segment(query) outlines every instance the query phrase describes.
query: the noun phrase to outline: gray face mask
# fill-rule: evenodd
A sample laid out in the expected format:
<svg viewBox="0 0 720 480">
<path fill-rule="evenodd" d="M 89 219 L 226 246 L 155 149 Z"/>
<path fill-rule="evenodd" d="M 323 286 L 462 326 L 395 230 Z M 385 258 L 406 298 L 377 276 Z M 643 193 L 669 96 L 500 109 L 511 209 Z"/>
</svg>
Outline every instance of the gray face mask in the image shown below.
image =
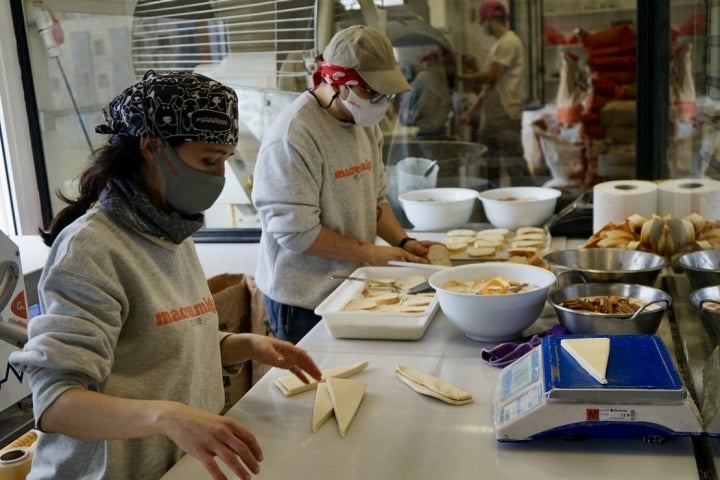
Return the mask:
<svg viewBox="0 0 720 480">
<path fill-rule="evenodd" d="M 184 215 L 192 215 L 200 213 L 209 208 L 219 197 L 224 187 L 225 181 L 224 177 L 197 170 L 186 165 L 171 146 L 167 142 L 161 151 L 153 155 L 162 173 L 165 184 L 165 195 L 168 205 L 174 210 Z"/>
</svg>

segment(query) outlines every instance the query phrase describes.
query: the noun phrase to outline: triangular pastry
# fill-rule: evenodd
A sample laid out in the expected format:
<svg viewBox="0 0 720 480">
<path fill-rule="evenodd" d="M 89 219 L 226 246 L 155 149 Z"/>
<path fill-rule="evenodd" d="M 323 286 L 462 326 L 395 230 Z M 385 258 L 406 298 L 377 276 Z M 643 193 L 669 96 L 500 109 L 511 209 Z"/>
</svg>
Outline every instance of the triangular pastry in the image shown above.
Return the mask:
<svg viewBox="0 0 720 480">
<path fill-rule="evenodd" d="M 364 396 L 367 384 L 364 382 L 348 379 L 340 378 L 328 378 L 326 383 L 328 392 L 331 399 L 340 434 L 344 437 L 355 416 L 361 402 Z"/>
<path fill-rule="evenodd" d="M 275 384 L 285 396 L 292 396 L 315 388 L 319 382 L 313 379 L 307 384 L 303 383 L 300 379 L 293 374 L 282 376 L 277 378 Z M 352 365 L 336 367 L 322 371 L 321 382 L 330 377 L 345 378 L 351 376 L 363 370 L 368 366 L 368 362 L 366 361 Z"/>
<path fill-rule="evenodd" d="M 325 383 L 318 383 L 317 388 L 313 412 L 312 427 L 312 431 L 315 432 L 332 416 L 334 410 L 332 402 Z"/>
<path fill-rule="evenodd" d="M 437 398 L 453 405 L 463 405 L 472 402 L 472 395 L 464 390 L 437 377 L 404 365 L 397 365 L 395 371 L 399 378 L 416 392 Z"/>
<path fill-rule="evenodd" d="M 566 351 L 594 378 L 599 382 L 607 385 L 606 372 L 610 349 L 610 338 L 606 337 L 589 337 L 591 338 L 561 339 L 561 347 Z"/>
</svg>

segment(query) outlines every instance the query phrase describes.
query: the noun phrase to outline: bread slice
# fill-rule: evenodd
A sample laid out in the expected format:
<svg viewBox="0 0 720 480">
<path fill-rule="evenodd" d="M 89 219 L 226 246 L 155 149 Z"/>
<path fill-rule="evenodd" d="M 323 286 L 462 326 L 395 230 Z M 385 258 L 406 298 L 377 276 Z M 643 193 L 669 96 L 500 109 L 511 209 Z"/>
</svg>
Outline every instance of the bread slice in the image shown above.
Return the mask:
<svg viewBox="0 0 720 480">
<path fill-rule="evenodd" d="M 405 278 L 397 279 L 394 284 L 402 290 L 402 291 L 406 291 L 426 281 L 426 277 L 422 275 L 411 275 Z"/>
<path fill-rule="evenodd" d="M 544 235 L 545 234 L 545 230 L 540 227 L 536 227 L 527 226 L 523 227 L 519 227 L 516 231 L 516 236 L 520 236 L 529 233 L 539 233 Z"/>
<path fill-rule="evenodd" d="M 371 310 L 377 307 L 378 305 L 377 301 L 372 298 L 352 298 L 343 306 L 342 310 L 346 311 L 363 310 Z"/>
<path fill-rule="evenodd" d="M 432 244 L 428 249 L 427 258 L 430 264 L 437 265 L 448 266 L 452 266 L 452 263 L 449 252 L 445 246 L 441 244 Z"/>
<path fill-rule="evenodd" d="M 467 254 L 472 257 L 487 257 L 495 255 L 497 253 L 497 249 L 493 247 L 468 247 L 466 251 Z"/>
<path fill-rule="evenodd" d="M 507 252 L 509 256 L 521 256 L 529 258 L 537 254 L 539 248 L 533 247 L 518 247 L 516 248 L 508 248 Z"/>
<path fill-rule="evenodd" d="M 400 295 L 393 293 L 386 293 L 384 294 L 372 297 L 370 298 L 373 300 L 379 305 L 393 305 L 401 302 Z"/>
<path fill-rule="evenodd" d="M 475 231 L 468 229 L 454 229 L 448 231 L 447 234 L 448 237 L 456 237 L 475 236 Z"/>
</svg>

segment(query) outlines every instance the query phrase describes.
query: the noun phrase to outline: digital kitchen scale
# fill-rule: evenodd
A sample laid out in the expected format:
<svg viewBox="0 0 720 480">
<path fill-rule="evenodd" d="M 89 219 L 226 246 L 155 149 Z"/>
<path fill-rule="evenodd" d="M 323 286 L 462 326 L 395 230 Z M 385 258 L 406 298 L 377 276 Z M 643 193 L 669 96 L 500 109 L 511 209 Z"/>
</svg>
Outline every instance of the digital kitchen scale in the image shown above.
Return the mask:
<svg viewBox="0 0 720 480">
<path fill-rule="evenodd" d="M 580 338 L 568 335 L 552 335 L 543 338 L 540 345 L 504 369 L 499 376 L 494 393 L 494 422 L 496 440 L 502 442 L 523 442 L 546 436 L 558 436 L 568 438 L 596 437 L 605 438 L 625 438 L 638 437 L 648 442 L 658 442 L 669 436 L 687 436 L 702 435 L 703 429 L 700 414 L 682 381 L 662 340 L 654 335 L 610 335 L 610 350 L 606 372 L 607 384 L 601 384 L 585 371 L 569 353 L 562 348 L 560 343 L 563 338 Z"/>
</svg>

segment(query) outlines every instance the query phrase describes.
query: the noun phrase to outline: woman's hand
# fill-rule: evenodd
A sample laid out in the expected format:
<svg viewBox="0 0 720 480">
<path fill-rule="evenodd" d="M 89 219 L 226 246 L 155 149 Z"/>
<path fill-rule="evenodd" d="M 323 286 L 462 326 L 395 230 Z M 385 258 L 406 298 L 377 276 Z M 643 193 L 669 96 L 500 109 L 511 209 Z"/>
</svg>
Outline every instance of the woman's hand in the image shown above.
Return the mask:
<svg viewBox="0 0 720 480">
<path fill-rule="evenodd" d="M 289 370 L 305 383 L 309 383 L 310 380 L 308 376 L 317 380 L 321 380 L 321 371 L 307 352 L 289 342 L 270 337 L 259 335 L 251 335 L 249 338 L 252 348 L 252 358 L 257 361 L 269 365 Z"/>
<path fill-rule="evenodd" d="M 243 480 L 249 480 L 252 474 L 258 474 L 263 456 L 260 446 L 253 434 L 229 417 L 218 415 L 174 402 L 164 402 L 165 406 L 158 415 L 158 420 L 165 435 L 187 453 L 197 458 L 214 480 L 227 480 L 214 458 L 217 457 L 227 465 L 237 477 Z"/>
</svg>

